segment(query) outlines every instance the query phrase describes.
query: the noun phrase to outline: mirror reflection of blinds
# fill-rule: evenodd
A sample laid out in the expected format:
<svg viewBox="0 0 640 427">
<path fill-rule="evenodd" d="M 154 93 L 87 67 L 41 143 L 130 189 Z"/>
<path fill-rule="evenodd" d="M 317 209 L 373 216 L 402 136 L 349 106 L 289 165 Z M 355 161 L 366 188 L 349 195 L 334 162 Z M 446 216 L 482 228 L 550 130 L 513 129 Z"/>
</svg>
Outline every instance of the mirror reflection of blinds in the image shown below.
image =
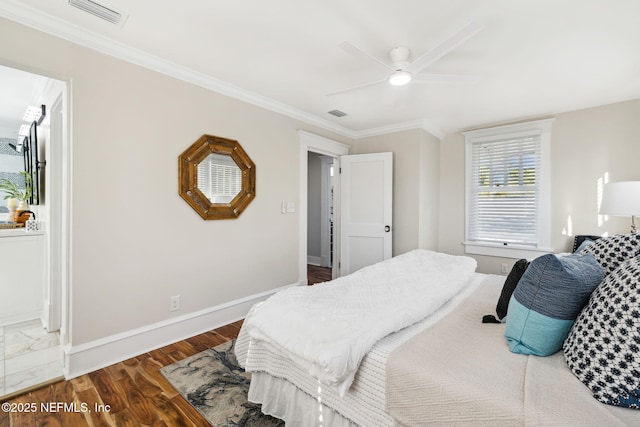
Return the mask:
<svg viewBox="0 0 640 427">
<path fill-rule="evenodd" d="M 205 195 L 209 199 L 214 202 L 218 201 L 222 199 L 227 203 L 242 190 L 241 171 L 236 165 L 229 165 L 216 163 L 209 161 L 203 161 L 198 166 L 198 187 Z"/>
<path fill-rule="evenodd" d="M 537 241 L 537 207 L 540 177 L 541 143 L 541 136 L 537 134 L 500 140 L 493 139 L 488 142 L 472 142 L 472 176 L 468 239 L 480 243 L 500 243 L 506 245 L 513 244 L 529 246 L 535 246 Z"/>
</svg>

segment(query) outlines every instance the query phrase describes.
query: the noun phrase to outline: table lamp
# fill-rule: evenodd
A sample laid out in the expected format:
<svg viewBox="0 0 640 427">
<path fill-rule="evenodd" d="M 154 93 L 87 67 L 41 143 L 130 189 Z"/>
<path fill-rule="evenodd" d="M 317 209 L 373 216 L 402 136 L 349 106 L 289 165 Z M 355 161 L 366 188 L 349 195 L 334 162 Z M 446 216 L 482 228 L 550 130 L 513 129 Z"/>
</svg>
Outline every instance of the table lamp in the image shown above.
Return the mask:
<svg viewBox="0 0 640 427">
<path fill-rule="evenodd" d="M 635 220 L 635 216 L 640 214 L 640 181 L 623 181 L 604 184 L 601 203 L 599 213 L 614 216 L 630 216 L 632 224 L 631 227 L 631 233 L 636 235 L 637 231 Z"/>
</svg>

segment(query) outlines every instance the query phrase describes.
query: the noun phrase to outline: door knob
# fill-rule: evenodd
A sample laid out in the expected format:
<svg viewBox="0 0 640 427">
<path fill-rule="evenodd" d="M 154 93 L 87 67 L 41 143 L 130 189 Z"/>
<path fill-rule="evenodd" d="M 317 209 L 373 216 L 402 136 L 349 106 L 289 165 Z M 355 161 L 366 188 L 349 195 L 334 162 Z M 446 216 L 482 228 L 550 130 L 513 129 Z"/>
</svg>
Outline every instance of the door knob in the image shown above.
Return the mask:
<svg viewBox="0 0 640 427">
<path fill-rule="evenodd" d="M 390 232 L 391 228 L 389 225 L 386 225 L 385 228 L 385 232 Z"/>
</svg>

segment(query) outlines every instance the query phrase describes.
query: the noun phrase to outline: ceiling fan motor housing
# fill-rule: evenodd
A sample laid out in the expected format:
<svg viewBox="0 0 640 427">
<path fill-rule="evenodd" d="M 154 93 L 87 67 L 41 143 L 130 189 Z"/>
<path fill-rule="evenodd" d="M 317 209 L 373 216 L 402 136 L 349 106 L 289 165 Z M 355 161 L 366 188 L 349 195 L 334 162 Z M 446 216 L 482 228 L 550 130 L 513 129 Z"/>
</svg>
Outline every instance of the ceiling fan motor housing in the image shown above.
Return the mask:
<svg viewBox="0 0 640 427">
<path fill-rule="evenodd" d="M 389 56 L 393 65 L 396 70 L 402 70 L 406 68 L 409 64 L 409 59 L 411 55 L 411 52 L 409 48 L 404 46 L 393 47 L 389 52 Z"/>
</svg>

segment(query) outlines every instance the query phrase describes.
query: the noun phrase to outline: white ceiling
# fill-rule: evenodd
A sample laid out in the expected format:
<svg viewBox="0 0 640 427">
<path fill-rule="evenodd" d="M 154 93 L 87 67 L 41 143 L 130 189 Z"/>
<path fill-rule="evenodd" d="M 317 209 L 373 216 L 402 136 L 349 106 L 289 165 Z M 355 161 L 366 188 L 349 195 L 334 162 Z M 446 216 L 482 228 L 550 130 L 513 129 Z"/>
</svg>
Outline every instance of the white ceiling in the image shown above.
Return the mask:
<svg viewBox="0 0 640 427">
<path fill-rule="evenodd" d="M 152 68 L 325 127 L 351 137 L 357 137 L 420 126 L 438 136 L 488 124 L 545 115 L 640 98 L 640 0 L 335 0 L 219 1 L 97 0 L 100 4 L 128 15 L 123 25 L 113 25 L 69 6 L 67 0 L 3 0 L 0 5 L 0 15 Z M 480 79 L 475 83 L 393 86 L 382 84 L 331 96 L 326 93 L 384 78 L 386 74 L 338 48 L 337 43 L 347 40 L 385 63 L 393 46 L 409 46 L 416 58 L 471 22 L 483 25 L 484 29 L 424 71 L 429 73 L 477 75 Z M 349 114 L 338 119 L 326 113 L 336 108 Z"/>
</svg>

